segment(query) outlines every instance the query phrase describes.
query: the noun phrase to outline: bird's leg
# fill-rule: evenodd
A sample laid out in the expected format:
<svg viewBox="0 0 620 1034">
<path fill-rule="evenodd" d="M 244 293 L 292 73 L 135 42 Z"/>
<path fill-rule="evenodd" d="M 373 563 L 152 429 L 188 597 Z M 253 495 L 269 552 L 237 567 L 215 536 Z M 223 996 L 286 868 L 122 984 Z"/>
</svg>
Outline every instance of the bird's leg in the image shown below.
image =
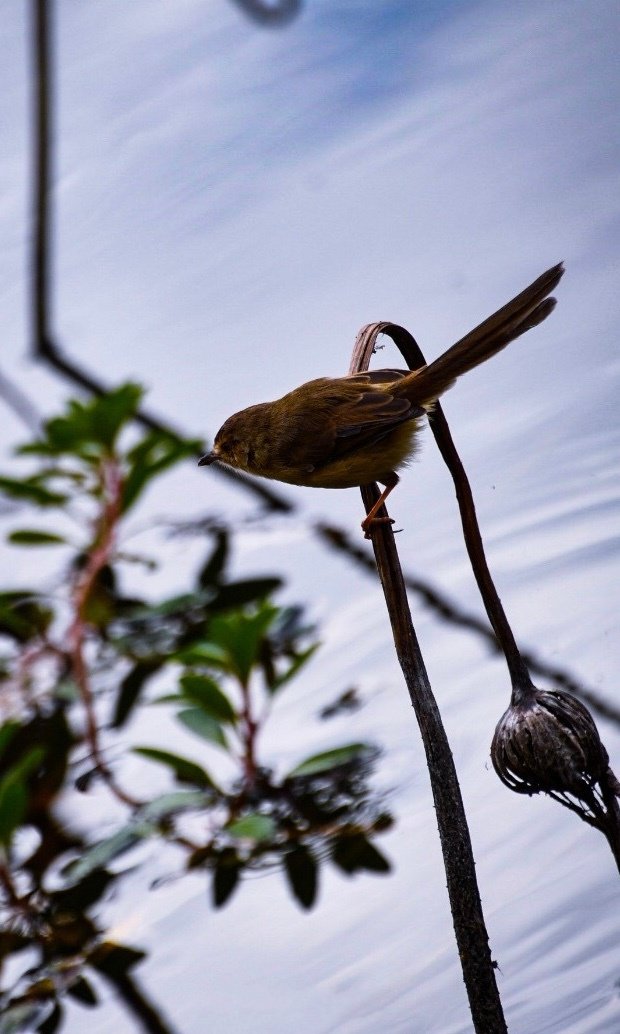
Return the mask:
<svg viewBox="0 0 620 1034">
<path fill-rule="evenodd" d="M 381 481 L 385 486 L 383 491 L 368 513 L 361 525 L 365 538 L 370 538 L 370 527 L 374 524 L 394 523 L 393 519 L 386 516 L 377 517 L 377 513 L 383 506 L 386 500 L 389 495 L 399 482 L 399 476 L 394 472 L 392 472 Z"/>
</svg>

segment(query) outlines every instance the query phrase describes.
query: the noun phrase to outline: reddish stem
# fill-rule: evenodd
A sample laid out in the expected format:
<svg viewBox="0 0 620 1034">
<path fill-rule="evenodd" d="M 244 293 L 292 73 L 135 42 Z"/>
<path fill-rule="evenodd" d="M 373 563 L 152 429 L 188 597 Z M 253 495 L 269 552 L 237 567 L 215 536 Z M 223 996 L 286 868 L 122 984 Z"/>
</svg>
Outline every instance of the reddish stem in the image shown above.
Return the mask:
<svg viewBox="0 0 620 1034">
<path fill-rule="evenodd" d="M 103 501 L 101 513 L 95 523 L 95 535 L 84 566 L 75 580 L 71 599 L 74 617 L 67 632 L 67 651 L 71 664 L 73 677 L 79 691 L 86 717 L 86 737 L 96 767 L 116 797 L 129 806 L 136 807 L 140 802 L 126 793 L 116 784 L 104 758 L 99 739 L 99 731 L 92 688 L 85 656 L 85 649 L 90 623 L 86 615 L 87 606 L 99 575 L 112 558 L 116 542 L 116 531 L 121 513 L 123 486 L 122 474 L 117 460 L 110 456 L 103 459 L 100 472 Z"/>
</svg>

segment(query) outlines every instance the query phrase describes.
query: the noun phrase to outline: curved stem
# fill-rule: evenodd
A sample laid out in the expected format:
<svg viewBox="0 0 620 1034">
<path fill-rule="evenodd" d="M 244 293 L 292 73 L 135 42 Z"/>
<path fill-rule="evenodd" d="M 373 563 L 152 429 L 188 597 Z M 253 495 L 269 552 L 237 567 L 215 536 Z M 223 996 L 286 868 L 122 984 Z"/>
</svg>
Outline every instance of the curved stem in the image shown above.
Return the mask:
<svg viewBox="0 0 620 1034">
<path fill-rule="evenodd" d="M 429 420 L 437 445 L 453 479 L 460 513 L 466 547 L 480 594 L 495 635 L 506 660 L 512 684 L 512 704 L 519 704 L 530 698 L 535 691 L 527 666 L 520 652 L 493 580 L 487 563 L 470 485 L 450 432 L 448 424 L 438 401 Z M 391 337 L 401 352 L 411 370 L 426 365 L 425 357 L 412 335 L 403 327 L 387 322 L 367 325 L 359 334 L 356 344 L 356 352 L 368 362 L 378 335 L 384 333 Z"/>
<path fill-rule="evenodd" d="M 436 811 L 454 928 L 475 1031 L 479 1034 L 504 1034 L 507 1030 L 495 977 L 494 967 L 477 882 L 472 847 L 460 789 L 452 755 L 436 701 L 432 692 L 411 618 L 404 581 L 392 530 L 388 524 L 371 526 L 371 538 L 391 624 L 397 654 L 420 729 L 427 761 Z M 367 369 L 377 332 L 372 340 L 362 341 L 363 332 L 358 337 L 351 364 L 351 373 Z M 366 512 L 370 511 L 379 497 L 377 485 L 368 485 L 361 489 Z"/>
</svg>

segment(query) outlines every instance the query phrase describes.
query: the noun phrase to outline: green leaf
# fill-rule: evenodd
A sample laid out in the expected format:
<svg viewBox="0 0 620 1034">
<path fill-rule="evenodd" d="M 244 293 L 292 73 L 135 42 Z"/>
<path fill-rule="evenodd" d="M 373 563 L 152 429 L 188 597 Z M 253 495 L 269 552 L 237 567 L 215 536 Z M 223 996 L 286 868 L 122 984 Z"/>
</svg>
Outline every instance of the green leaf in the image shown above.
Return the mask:
<svg viewBox="0 0 620 1034">
<path fill-rule="evenodd" d="M 29 479 L 16 479 L 0 476 L 0 491 L 11 498 L 43 507 L 63 505 L 69 498 L 63 494 L 51 491 L 45 488 Z"/>
<path fill-rule="evenodd" d="M 222 747 L 228 749 L 227 741 L 223 730 L 219 722 L 217 721 L 200 708 L 196 707 L 182 710 L 177 714 L 177 718 L 191 731 L 210 742 Z"/>
<path fill-rule="evenodd" d="M 0 728 L 0 760 L 4 751 L 15 734 L 20 727 L 20 723 L 14 720 L 8 719 Z"/>
<path fill-rule="evenodd" d="M 71 679 L 62 679 L 54 688 L 54 696 L 57 700 L 61 700 L 70 703 L 76 703 L 80 698 L 80 691 L 78 685 Z"/>
<path fill-rule="evenodd" d="M 225 849 L 221 854 L 214 869 L 212 887 L 212 899 L 215 908 L 221 908 L 229 900 L 239 883 L 242 866 L 234 849 Z"/>
<path fill-rule="evenodd" d="M 196 704 L 213 718 L 220 722 L 235 724 L 237 719 L 235 711 L 226 695 L 222 691 L 214 679 L 206 675 L 186 674 L 181 679 L 182 695 L 190 701 Z"/>
<path fill-rule="evenodd" d="M 9 542 L 16 545 L 29 546 L 43 546 L 59 544 L 66 544 L 66 540 L 61 536 L 43 531 L 34 529 L 22 529 L 11 532 L 8 537 Z"/>
<path fill-rule="evenodd" d="M 104 868 L 113 860 L 126 852 L 138 843 L 152 835 L 155 831 L 152 825 L 131 820 L 131 822 L 111 836 L 100 841 L 84 851 L 80 858 L 68 864 L 64 870 L 64 875 L 68 882 L 73 883 L 81 882 L 85 878 L 95 871 Z"/>
<path fill-rule="evenodd" d="M 163 794 L 149 802 L 140 809 L 140 815 L 146 822 L 156 822 L 187 810 L 202 809 L 213 801 L 213 795 L 200 790 L 183 790 L 175 792 Z"/>
<path fill-rule="evenodd" d="M 282 585 L 282 578 L 268 578 L 241 580 L 222 585 L 210 605 L 211 611 L 231 610 L 259 601 L 270 595 Z"/>
<path fill-rule="evenodd" d="M 0 593 L 0 633 L 9 636 L 22 644 L 44 632 L 48 627 L 53 617 L 53 612 L 38 602 L 36 598 L 36 593 L 26 589 Z"/>
<path fill-rule="evenodd" d="M 229 550 L 229 535 L 226 529 L 222 528 L 216 530 L 216 543 L 212 552 L 204 565 L 200 571 L 198 577 L 198 586 L 203 589 L 216 587 L 219 583 L 227 562 Z"/>
<path fill-rule="evenodd" d="M 380 873 L 388 873 L 391 869 L 390 863 L 362 833 L 340 837 L 334 845 L 331 853 L 332 861 L 343 871 L 349 875 L 360 870 L 365 870 Z"/>
<path fill-rule="evenodd" d="M 13 779 L 24 780 L 39 767 L 46 754 L 46 749 L 41 746 L 34 746 L 25 753 L 11 768 L 3 779 Z"/>
<path fill-rule="evenodd" d="M 75 454 L 88 461 L 97 460 L 102 454 L 111 452 L 122 427 L 135 415 L 142 395 L 142 389 L 136 384 L 127 383 L 100 396 L 96 396 L 85 401 L 70 400 L 63 415 L 47 421 L 44 428 L 45 438 L 43 444 L 48 445 L 48 455 L 67 453 Z"/>
<path fill-rule="evenodd" d="M 216 644 L 206 641 L 199 641 L 189 646 L 184 648 L 177 652 L 174 659 L 187 665 L 196 666 L 202 665 L 226 672 L 231 672 L 231 662 L 227 651 Z"/>
<path fill-rule="evenodd" d="M 17 1001 L 14 1005 L 9 1005 L 4 1002 L 0 1018 L 0 1034 L 26 1034 L 31 1031 L 36 1032 L 41 1030 L 35 1024 L 41 1021 L 41 1015 L 49 1017 L 57 1005 L 49 1009 L 45 1008 L 48 1003 L 43 1002 L 39 999 L 35 1001 Z"/>
<path fill-rule="evenodd" d="M 251 839 L 258 842 L 272 840 L 276 829 L 276 823 L 272 817 L 256 813 L 246 815 L 230 824 L 226 829 L 227 833 L 236 839 Z"/>
<path fill-rule="evenodd" d="M 275 693 L 290 681 L 296 675 L 312 656 L 318 648 L 319 644 L 315 643 L 304 651 L 300 653 L 296 656 L 287 670 L 268 681 L 268 688 L 271 693 Z"/>
<path fill-rule="evenodd" d="M 213 642 L 225 650 L 229 656 L 232 668 L 242 684 L 246 685 L 252 668 L 258 657 L 262 639 L 278 615 L 278 608 L 265 602 L 253 613 L 238 612 L 215 617 L 209 625 L 209 635 Z"/>
<path fill-rule="evenodd" d="M 8 846 L 15 831 L 20 825 L 26 813 L 28 798 L 24 783 L 18 778 L 8 776 L 4 778 L 0 784 L 0 843 Z"/>
<path fill-rule="evenodd" d="M 315 858 L 306 846 L 299 844 L 284 855 L 284 866 L 288 882 L 294 896 L 304 909 L 310 909 L 315 902 L 318 886 L 318 866 Z"/>
<path fill-rule="evenodd" d="M 162 431 L 152 431 L 141 440 L 126 456 L 131 465 L 124 484 L 122 509 L 125 513 L 137 500 L 149 482 L 155 477 L 181 460 L 196 454 L 200 445 L 200 441 L 182 439 Z"/>
<path fill-rule="evenodd" d="M 158 659 L 154 661 L 139 661 L 124 678 L 121 683 L 115 705 L 114 713 L 112 719 L 112 728 L 119 728 L 124 725 L 138 702 L 143 688 L 147 681 L 161 668 L 163 661 Z"/>
<path fill-rule="evenodd" d="M 172 769 L 179 782 L 188 783 L 204 788 L 212 788 L 214 785 L 209 775 L 202 767 L 190 760 L 167 751 L 148 747 L 134 747 L 133 752 L 154 761 L 165 765 Z"/>
<path fill-rule="evenodd" d="M 86 408 L 90 411 L 91 419 L 91 427 L 96 434 L 96 440 L 105 445 L 108 449 L 112 449 L 121 430 L 126 423 L 135 416 L 144 391 L 140 385 L 128 382 L 92 400 Z"/>
<path fill-rule="evenodd" d="M 289 772 L 287 778 L 313 775 L 325 772 L 356 759 L 361 755 L 374 749 L 367 744 L 363 743 L 354 743 L 314 755 L 306 759 Z"/>
</svg>

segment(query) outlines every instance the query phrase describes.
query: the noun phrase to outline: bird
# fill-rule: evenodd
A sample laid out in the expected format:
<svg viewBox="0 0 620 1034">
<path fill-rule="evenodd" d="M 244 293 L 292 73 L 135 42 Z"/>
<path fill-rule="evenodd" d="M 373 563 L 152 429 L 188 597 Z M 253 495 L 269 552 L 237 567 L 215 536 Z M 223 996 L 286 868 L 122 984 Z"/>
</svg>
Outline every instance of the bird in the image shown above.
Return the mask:
<svg viewBox="0 0 620 1034">
<path fill-rule="evenodd" d="M 305 383 L 276 400 L 251 406 L 227 418 L 215 437 L 212 450 L 200 458 L 199 465 L 221 464 L 239 471 L 297 486 L 343 489 L 379 482 L 385 488 L 361 525 L 367 538 L 373 526 L 391 519 L 376 515 L 400 480 L 397 472 L 413 459 L 422 418 L 431 413 L 436 402 L 463 374 L 489 359 L 518 337 L 545 320 L 553 310 L 557 301 L 550 295 L 564 274 L 564 266 L 560 262 L 541 275 L 528 287 L 436 359 L 416 370 L 380 369 L 337 377 L 321 377 Z"/>
</svg>

